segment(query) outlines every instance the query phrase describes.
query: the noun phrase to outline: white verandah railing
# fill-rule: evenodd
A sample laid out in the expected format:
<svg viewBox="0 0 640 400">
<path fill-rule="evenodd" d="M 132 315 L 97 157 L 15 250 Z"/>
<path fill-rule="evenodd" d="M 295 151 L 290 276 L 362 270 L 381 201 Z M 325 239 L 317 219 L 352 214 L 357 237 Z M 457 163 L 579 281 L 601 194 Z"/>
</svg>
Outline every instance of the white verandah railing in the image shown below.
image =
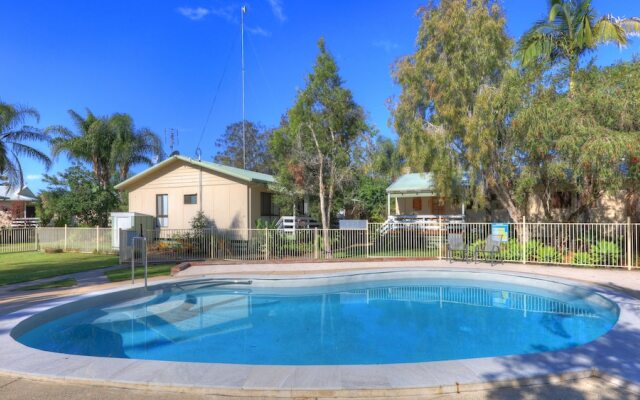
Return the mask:
<svg viewBox="0 0 640 400">
<path fill-rule="evenodd" d="M 486 237 L 496 233 L 497 224 L 504 235 L 499 251 L 494 255 L 498 260 L 506 262 L 637 268 L 639 264 L 640 248 L 640 224 L 624 223 L 471 223 L 452 221 L 452 222 L 395 224 L 390 228 L 384 224 L 368 224 L 366 229 L 296 229 L 293 233 L 277 229 L 182 230 L 158 229 L 142 232 L 148 241 L 149 262 L 199 260 L 250 261 L 265 261 L 346 260 L 380 258 L 444 259 L 450 256 L 447 245 L 450 235 L 461 236 L 470 257 L 484 248 Z M 140 232 L 122 231 L 120 239 L 120 262 L 129 262 L 131 238 Z M 489 258 L 486 254 L 479 253 L 477 258 Z"/>
</svg>

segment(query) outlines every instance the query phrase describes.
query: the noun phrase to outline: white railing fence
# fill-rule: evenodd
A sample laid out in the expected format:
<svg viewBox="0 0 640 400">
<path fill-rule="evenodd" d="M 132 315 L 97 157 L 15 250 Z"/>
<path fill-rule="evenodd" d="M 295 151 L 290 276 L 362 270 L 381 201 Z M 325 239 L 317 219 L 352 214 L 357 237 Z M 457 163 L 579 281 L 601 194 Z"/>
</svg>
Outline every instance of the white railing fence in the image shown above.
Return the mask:
<svg viewBox="0 0 640 400">
<path fill-rule="evenodd" d="M 117 254 L 118 250 L 113 247 L 112 236 L 112 229 L 96 227 L 92 228 L 68 227 L 31 227 L 29 228 L 10 228 L 0 229 L 0 253 L 8 253 L 38 251 L 48 251 L 55 250 L 71 252 L 95 253 L 106 253 Z"/>
<path fill-rule="evenodd" d="M 200 260 L 248 261 L 311 260 L 347 260 L 381 258 L 446 259 L 451 256 L 448 244 L 454 234 L 464 242 L 467 258 L 482 259 L 491 257 L 503 262 L 553 264 L 586 266 L 638 268 L 639 264 L 640 248 L 640 224 L 622 223 L 498 223 L 429 222 L 400 224 L 368 224 L 367 229 L 299 229 L 289 232 L 278 229 L 185 230 L 159 229 L 144 231 L 143 235 L 148 239 L 149 262 Z M 122 231 L 120 239 L 120 262 L 130 262 L 131 239 L 140 232 Z M 500 234 L 501 241 L 498 251 L 490 255 L 483 253 L 487 236 Z M 453 252 L 453 256 L 462 258 L 460 252 Z"/>
</svg>

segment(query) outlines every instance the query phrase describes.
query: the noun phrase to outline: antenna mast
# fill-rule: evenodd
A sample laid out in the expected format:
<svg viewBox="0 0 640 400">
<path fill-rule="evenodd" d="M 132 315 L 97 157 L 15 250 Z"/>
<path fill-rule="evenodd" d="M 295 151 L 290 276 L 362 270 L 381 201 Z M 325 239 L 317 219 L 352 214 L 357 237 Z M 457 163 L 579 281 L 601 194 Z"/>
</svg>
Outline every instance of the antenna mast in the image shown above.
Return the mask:
<svg viewBox="0 0 640 400">
<path fill-rule="evenodd" d="M 244 44 L 244 15 L 247 9 L 245 4 L 241 8 L 241 58 L 242 80 L 242 129 L 243 151 L 243 168 L 247 169 L 246 168 L 246 144 L 245 121 L 245 67 Z"/>
</svg>

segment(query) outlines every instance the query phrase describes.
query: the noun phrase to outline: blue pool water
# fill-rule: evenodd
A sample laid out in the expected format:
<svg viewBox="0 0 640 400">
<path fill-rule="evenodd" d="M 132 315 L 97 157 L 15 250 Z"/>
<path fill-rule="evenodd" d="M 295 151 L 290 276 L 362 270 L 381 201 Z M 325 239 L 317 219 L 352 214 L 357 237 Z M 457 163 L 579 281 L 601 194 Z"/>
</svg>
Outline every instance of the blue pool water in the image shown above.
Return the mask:
<svg viewBox="0 0 640 400">
<path fill-rule="evenodd" d="M 418 362 L 530 353 L 562 349 L 586 343 L 604 334 L 615 324 L 618 315 L 617 306 L 597 295 L 570 287 L 561 292 L 527 286 L 465 280 L 431 279 L 391 280 L 302 288 L 266 288 L 217 286 L 204 282 L 165 287 L 136 298 L 81 310 L 41 324 L 19 336 L 17 340 L 26 345 L 48 351 L 82 355 L 159 360 L 251 364 L 295 365 L 372 364 Z"/>
</svg>

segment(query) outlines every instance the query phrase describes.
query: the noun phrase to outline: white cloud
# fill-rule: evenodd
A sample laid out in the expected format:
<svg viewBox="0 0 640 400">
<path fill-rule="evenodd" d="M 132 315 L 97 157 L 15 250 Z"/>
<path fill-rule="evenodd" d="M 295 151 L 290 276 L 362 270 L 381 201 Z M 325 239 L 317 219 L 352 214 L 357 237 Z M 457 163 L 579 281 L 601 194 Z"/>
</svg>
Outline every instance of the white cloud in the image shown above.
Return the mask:
<svg viewBox="0 0 640 400">
<path fill-rule="evenodd" d="M 268 31 L 258 26 L 259 27 L 249 27 L 245 26 L 245 30 L 249 33 L 256 35 L 264 36 L 267 37 L 271 35 L 272 34 Z"/>
<path fill-rule="evenodd" d="M 198 8 L 183 7 L 176 9 L 180 14 L 192 20 L 199 20 L 208 15 L 214 16 L 224 20 L 231 24 L 238 25 L 240 24 L 240 8 L 229 4 L 228 6 L 212 8 L 196 7 Z M 271 33 L 259 26 L 253 27 L 245 25 L 245 30 L 250 34 L 268 37 Z"/>
<path fill-rule="evenodd" d="M 41 180 L 43 179 L 43 175 L 39 174 L 29 174 L 27 175 L 26 176 L 26 180 L 31 181 L 36 181 Z"/>
<path fill-rule="evenodd" d="M 180 14 L 189 19 L 194 20 L 199 20 L 211 13 L 211 10 L 203 7 L 192 8 L 190 7 L 181 7 L 177 9 Z"/>
<path fill-rule="evenodd" d="M 240 23 L 236 15 L 240 13 L 239 7 L 227 6 L 224 7 L 214 8 L 210 9 L 211 14 L 215 16 L 219 17 L 231 23 Z M 233 14 L 235 10 L 236 14 Z"/>
<path fill-rule="evenodd" d="M 399 47 L 398 44 L 389 40 L 377 40 L 379 41 L 375 41 L 371 44 L 375 47 L 377 47 L 382 49 L 387 52 L 391 52 Z"/>
<path fill-rule="evenodd" d="M 287 18 L 284 13 L 283 9 L 282 2 L 281 0 L 268 0 L 272 10 L 272 12 L 277 19 L 281 22 L 283 22 L 287 20 Z"/>
</svg>

